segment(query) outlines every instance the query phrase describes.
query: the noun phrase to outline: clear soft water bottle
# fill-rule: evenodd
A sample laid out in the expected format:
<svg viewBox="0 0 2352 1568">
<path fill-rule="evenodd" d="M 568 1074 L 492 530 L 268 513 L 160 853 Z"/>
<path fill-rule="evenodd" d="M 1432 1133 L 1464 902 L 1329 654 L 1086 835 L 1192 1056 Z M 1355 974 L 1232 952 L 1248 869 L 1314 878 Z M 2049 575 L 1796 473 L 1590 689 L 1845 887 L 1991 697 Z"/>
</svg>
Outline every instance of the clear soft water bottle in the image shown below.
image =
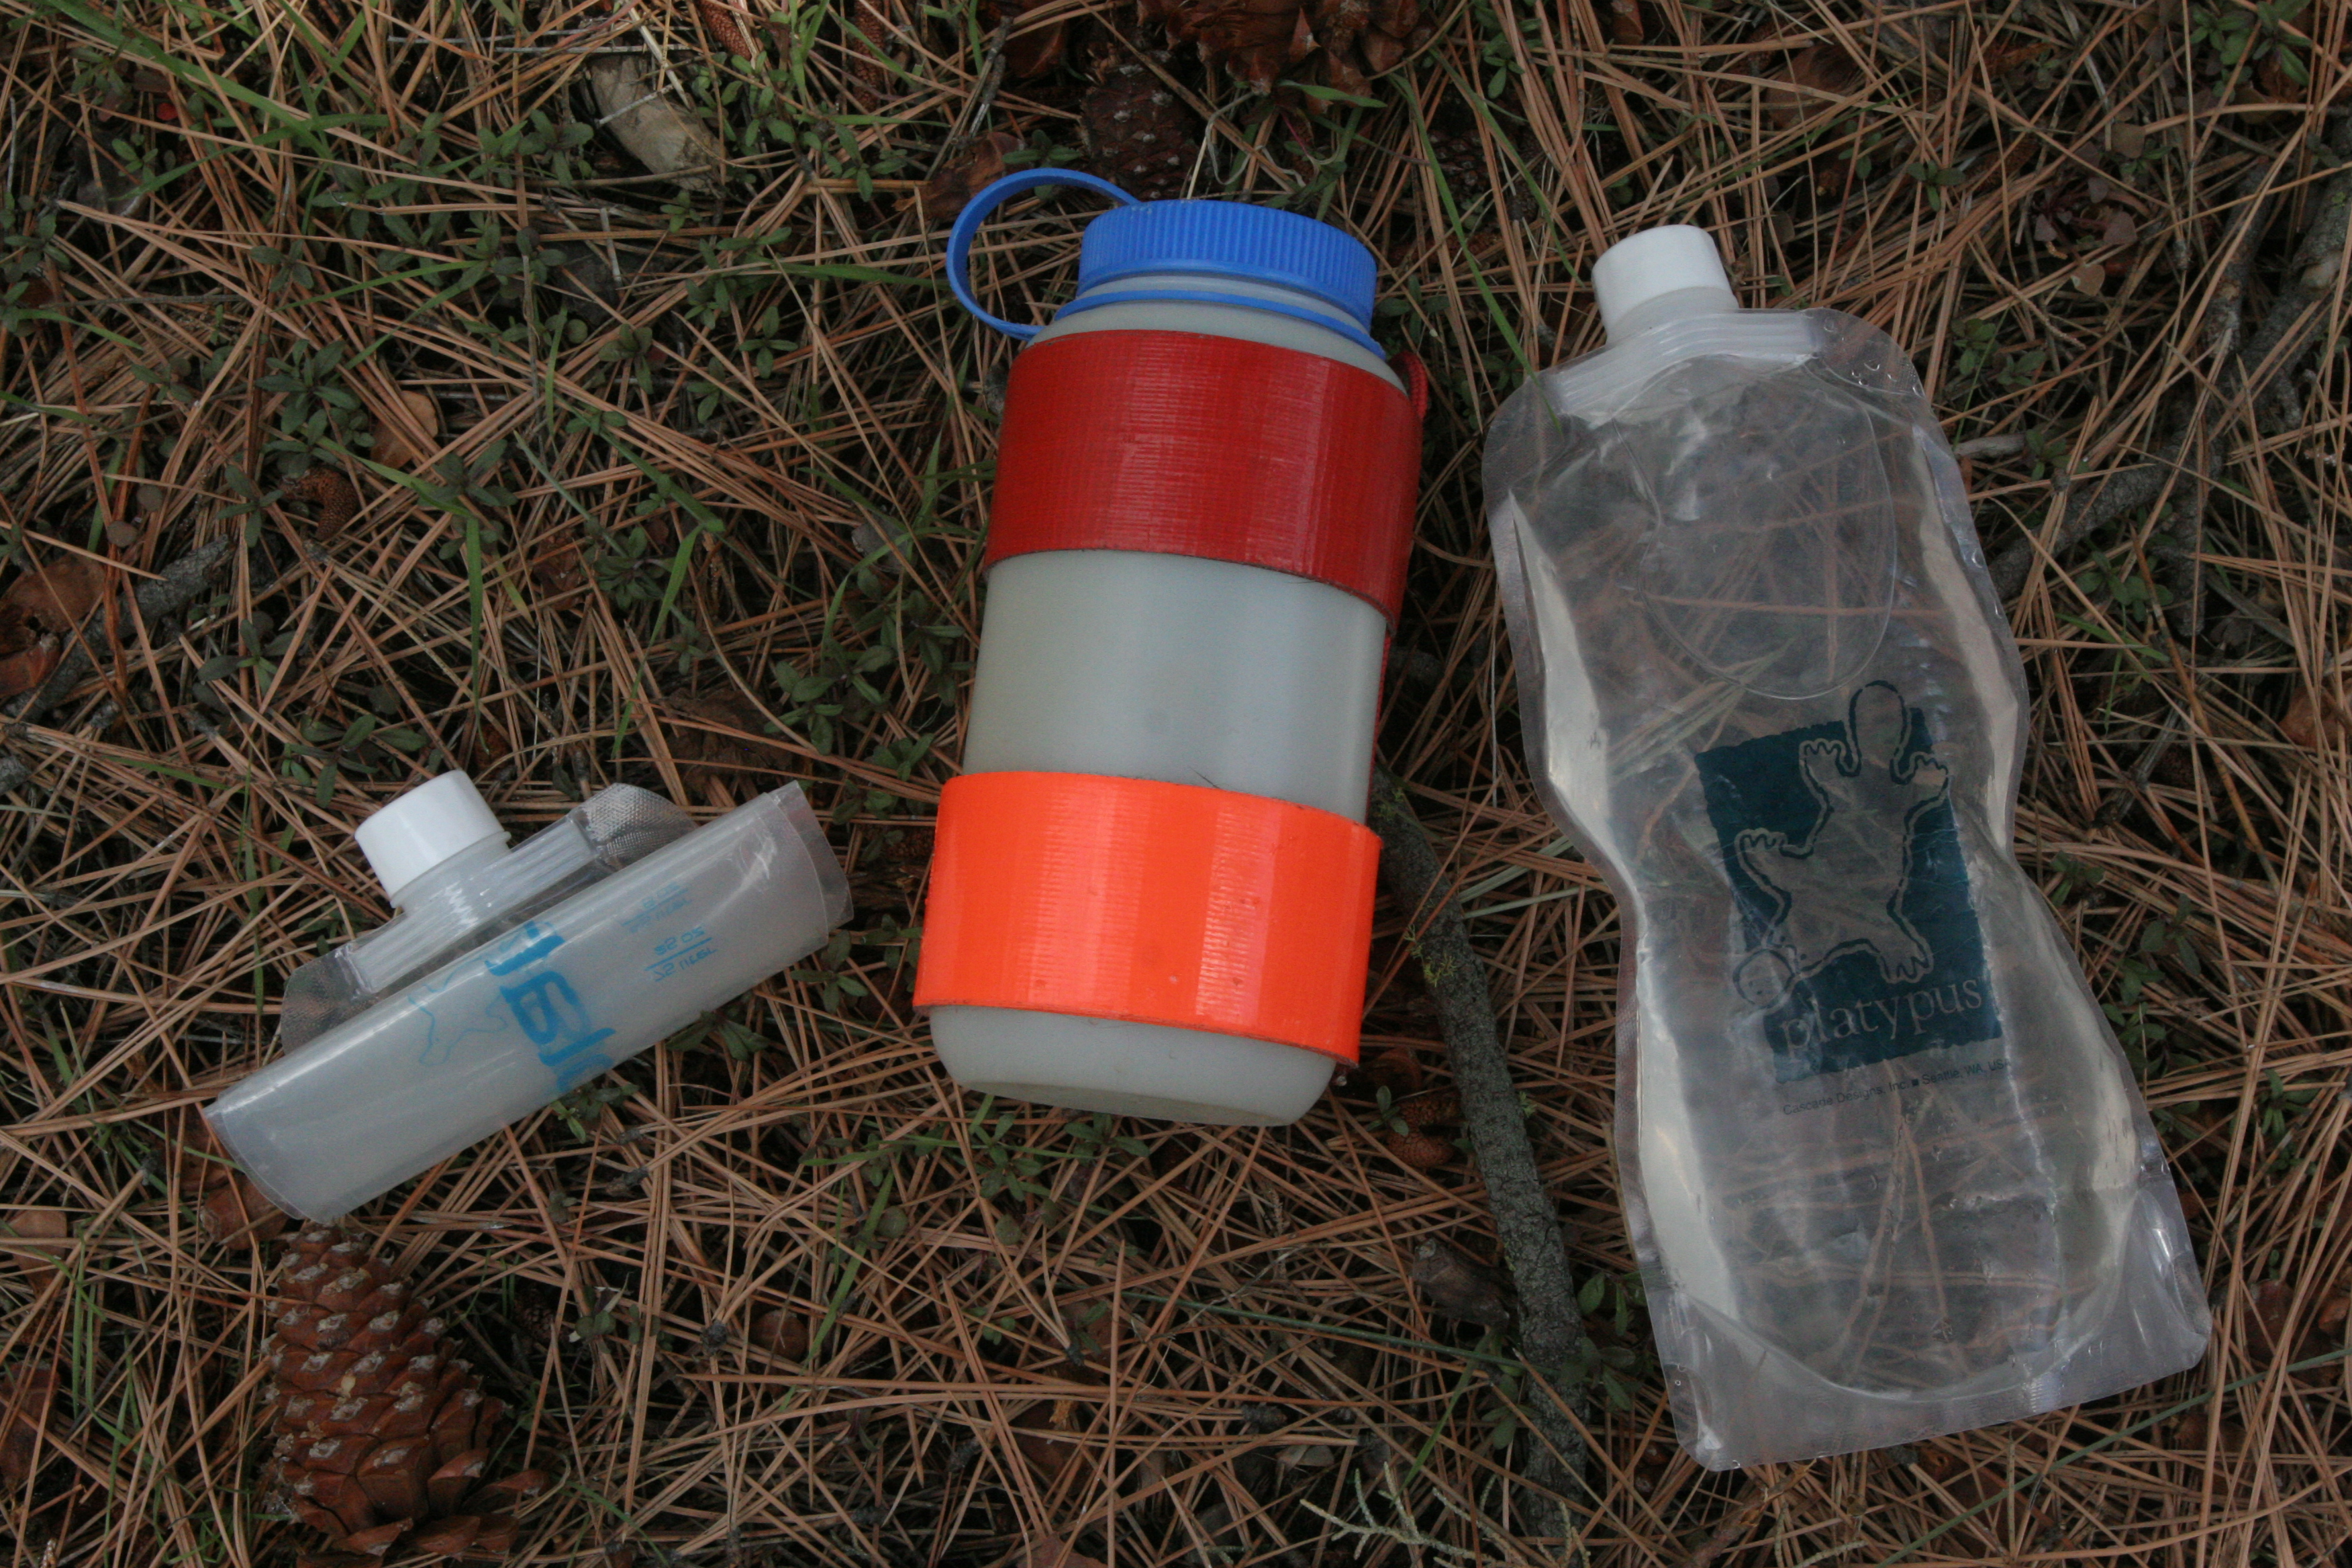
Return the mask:
<svg viewBox="0 0 2352 1568">
<path fill-rule="evenodd" d="M 767 794 L 699 828 L 677 806 L 633 785 L 611 785 L 516 847 L 465 773 L 452 772 L 405 794 L 362 822 L 355 836 L 399 913 L 394 920 L 296 971 L 284 995 L 280 1059 L 239 1082 L 205 1112 L 224 1146 L 278 1207 L 315 1219 L 334 1218 L 587 1081 L 818 947 L 850 911 L 847 882 L 798 785 Z"/>
<path fill-rule="evenodd" d="M 1486 487 L 1532 765 L 1555 817 L 1606 875 L 1624 910 L 1618 1140 L 1627 1206 L 1682 1442 L 1717 1468 L 1884 1446 L 2077 1404 L 2185 1368 L 2201 1356 L 2210 1321 L 2171 1177 L 2125 1060 L 2055 921 L 2011 847 L 2027 702 L 2021 661 L 1986 573 L 1955 465 L 1906 355 L 1882 332 L 1836 311 L 1742 311 L 1706 233 L 1680 226 L 1643 232 L 1601 257 L 1593 277 L 1609 346 L 1538 377 L 1506 404 L 1488 437 Z"/>
<path fill-rule="evenodd" d="M 917 990 L 945 1066 L 970 1089 L 1074 1108 L 1232 1124 L 1293 1121 L 1357 1051 L 1379 840 L 1363 824 L 1384 643 L 1401 595 L 1418 479 L 1420 410 L 1368 333 L 1376 271 L 1372 254 L 1346 233 L 1297 214 L 1224 201 L 1140 202 L 1095 177 L 1049 169 L 1012 175 L 979 194 L 958 218 L 947 260 L 959 296 L 982 321 L 1026 342 L 1009 376 L 987 558 L 987 598 L 964 749 L 964 773 L 944 791 Z M 1118 203 L 1085 229 L 1076 294 L 1042 330 L 989 315 L 970 294 L 965 262 L 981 220 L 1007 195 L 1052 184 L 1080 185 Z"/>
</svg>

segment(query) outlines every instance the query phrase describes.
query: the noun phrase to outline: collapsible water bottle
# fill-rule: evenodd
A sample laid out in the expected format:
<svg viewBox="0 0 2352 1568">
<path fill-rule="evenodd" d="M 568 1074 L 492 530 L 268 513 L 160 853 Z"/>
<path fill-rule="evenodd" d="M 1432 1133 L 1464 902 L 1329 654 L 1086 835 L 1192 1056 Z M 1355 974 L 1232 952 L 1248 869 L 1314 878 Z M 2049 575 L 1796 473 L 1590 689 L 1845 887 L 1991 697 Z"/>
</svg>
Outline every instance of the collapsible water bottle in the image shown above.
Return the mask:
<svg viewBox="0 0 2352 1568">
<path fill-rule="evenodd" d="M 763 795 L 698 829 L 684 811 L 643 789 L 614 784 L 515 847 L 466 774 L 453 772 L 404 794 L 359 826 L 358 841 L 400 915 L 389 923 L 299 969 L 288 983 L 280 1025 L 286 1056 L 236 1085 L 205 1113 L 222 1143 L 278 1206 L 317 1220 L 337 1216 L 554 1100 L 820 946 L 850 911 L 846 881 L 797 784 Z"/>
<path fill-rule="evenodd" d="M 947 261 L 956 295 L 985 322 L 1027 342 L 1009 377 L 986 561 L 988 592 L 961 775 L 944 789 L 916 993 L 944 1064 L 969 1089 L 1079 1109 L 1224 1124 L 1294 1121 L 1357 1049 L 1379 845 L 1363 823 L 1384 639 L 1400 604 L 1419 467 L 1420 407 L 1368 334 L 1376 270 L 1371 253 L 1344 232 L 1296 214 L 1221 201 L 1140 202 L 1089 175 L 1035 170 L 996 182 L 962 211 Z M 1005 197 L 1047 184 L 1079 184 L 1120 203 L 1085 229 L 1076 296 L 1042 331 L 991 316 L 971 297 L 965 261 L 979 223 Z"/>
<path fill-rule="evenodd" d="M 1485 479 L 1502 600 L 1514 638 L 1528 756 L 1554 816 L 1609 878 L 1625 928 L 1617 1085 L 1624 1202 L 1679 1434 L 1714 1468 L 1885 1447 L 2086 1402 L 2193 1365 L 2204 1352 L 2210 1319 L 2171 1174 L 2123 1054 L 2012 842 L 2027 697 L 2021 660 L 1986 570 L 1956 465 L 1906 355 L 1878 329 L 1833 310 L 1741 310 L 1707 234 L 1682 226 L 1632 236 L 1592 268 L 1608 347 L 1535 378 L 1501 409 L 1487 440 Z"/>
</svg>

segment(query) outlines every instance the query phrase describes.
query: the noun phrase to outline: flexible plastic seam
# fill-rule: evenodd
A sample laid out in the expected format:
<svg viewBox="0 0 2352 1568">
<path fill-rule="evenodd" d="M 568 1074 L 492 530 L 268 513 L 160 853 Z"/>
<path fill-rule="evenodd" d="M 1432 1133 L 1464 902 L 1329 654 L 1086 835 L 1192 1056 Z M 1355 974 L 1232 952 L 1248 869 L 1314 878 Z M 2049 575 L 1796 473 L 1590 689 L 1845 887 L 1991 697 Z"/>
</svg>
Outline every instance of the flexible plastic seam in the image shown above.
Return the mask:
<svg viewBox="0 0 2352 1568">
<path fill-rule="evenodd" d="M 1075 333 L 1030 347 L 1014 361 L 1008 385 L 987 563 L 1049 550 L 1110 549 L 1181 554 L 1260 566 L 1313 579 L 1362 596 L 1395 621 L 1410 551 L 1419 468 L 1420 421 L 1407 395 L 1375 374 L 1318 355 L 1246 341 L 1169 331 Z"/>
<path fill-rule="evenodd" d="M 1258 1038 L 1356 1061 L 1380 842 L 1372 832 L 1335 814 L 1228 790 L 1087 774 L 1010 772 L 963 775 L 943 789 L 915 997 L 917 1006 L 972 1005 L 1110 1018 Z"/>
</svg>

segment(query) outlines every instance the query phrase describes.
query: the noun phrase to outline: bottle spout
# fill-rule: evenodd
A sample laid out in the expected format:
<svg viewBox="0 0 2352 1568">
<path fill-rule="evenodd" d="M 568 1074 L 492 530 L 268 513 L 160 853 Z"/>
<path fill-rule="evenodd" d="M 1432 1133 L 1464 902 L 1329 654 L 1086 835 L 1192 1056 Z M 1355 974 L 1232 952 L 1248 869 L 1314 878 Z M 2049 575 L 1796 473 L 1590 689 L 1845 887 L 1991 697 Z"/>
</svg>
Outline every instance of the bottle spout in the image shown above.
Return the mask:
<svg viewBox="0 0 2352 1568">
<path fill-rule="evenodd" d="M 467 773 L 451 771 L 402 795 L 364 820 L 354 832 L 357 842 L 394 905 L 404 905 L 404 896 L 427 873 L 488 844 L 503 852 L 508 836 Z"/>
<path fill-rule="evenodd" d="M 1706 230 L 1692 226 L 1668 226 L 1640 231 L 1605 251 L 1593 264 L 1591 281 L 1609 340 L 1613 344 L 1669 321 L 1739 310 L 1714 242 Z"/>
</svg>

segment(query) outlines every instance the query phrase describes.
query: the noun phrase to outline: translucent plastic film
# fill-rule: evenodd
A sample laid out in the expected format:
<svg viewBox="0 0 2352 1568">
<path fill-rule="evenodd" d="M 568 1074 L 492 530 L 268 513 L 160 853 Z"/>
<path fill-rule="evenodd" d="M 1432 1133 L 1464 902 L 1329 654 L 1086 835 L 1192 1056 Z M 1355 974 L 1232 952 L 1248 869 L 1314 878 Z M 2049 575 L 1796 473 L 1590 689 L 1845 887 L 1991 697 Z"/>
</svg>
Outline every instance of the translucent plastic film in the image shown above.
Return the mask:
<svg viewBox="0 0 2352 1568">
<path fill-rule="evenodd" d="M 2169 1173 L 2126 1064 L 2058 927 L 2011 851 L 2025 699 L 2021 667 L 1986 574 L 1956 469 L 1906 359 L 1882 333 L 1843 315 L 1723 311 L 1653 329 L 1530 383 L 1497 416 L 1485 462 L 1490 520 L 1517 655 L 1530 759 L 1555 817 L 1605 873 L 1624 907 L 1618 1136 L 1626 1201 L 1683 1443 L 1713 1468 L 1874 1447 L 2039 1412 L 2122 1390 L 2195 1363 L 2209 1318 Z"/>
<path fill-rule="evenodd" d="M 599 792 L 513 849 L 422 878 L 399 917 L 297 970 L 289 981 L 282 1005 L 279 1035 L 283 1047 L 293 1050 L 375 1004 L 386 993 L 693 830 L 693 818 L 669 801 L 635 786 L 616 784 Z"/>
<path fill-rule="evenodd" d="M 322 1220 L 341 1214 L 554 1100 L 820 946 L 849 910 L 845 880 L 796 785 L 756 799 L 465 952 L 239 1084 L 206 1111 L 224 1144 L 279 1206 Z"/>
</svg>

